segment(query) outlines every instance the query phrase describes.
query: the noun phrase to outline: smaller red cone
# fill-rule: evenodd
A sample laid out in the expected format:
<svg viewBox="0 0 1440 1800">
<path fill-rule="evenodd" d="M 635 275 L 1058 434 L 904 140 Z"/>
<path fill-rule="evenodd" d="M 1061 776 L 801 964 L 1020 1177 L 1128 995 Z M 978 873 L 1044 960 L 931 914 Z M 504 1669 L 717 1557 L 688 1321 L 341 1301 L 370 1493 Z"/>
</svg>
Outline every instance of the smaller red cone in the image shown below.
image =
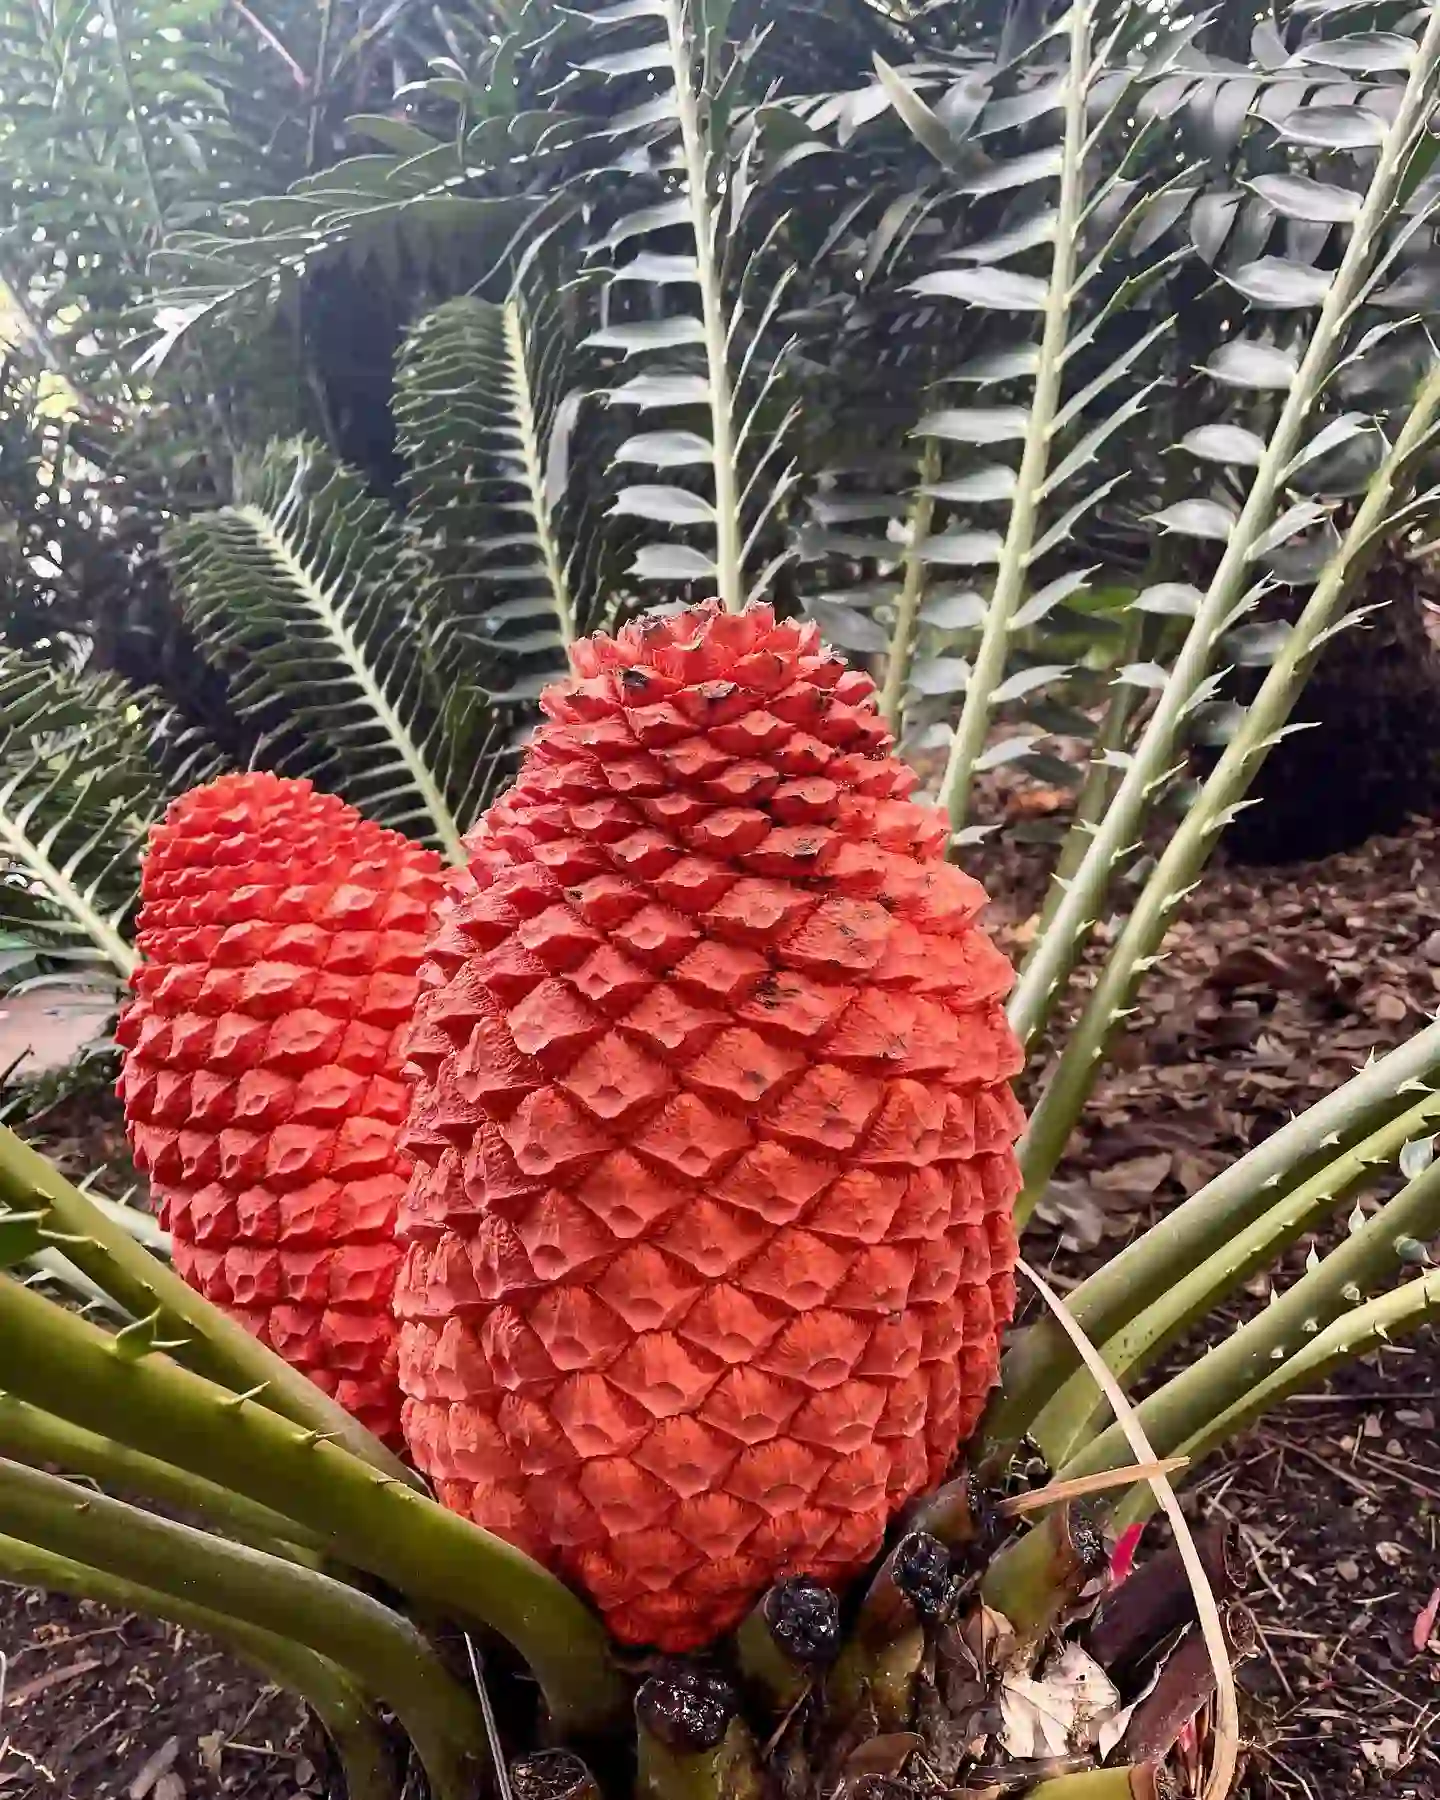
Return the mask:
<svg viewBox="0 0 1440 1800">
<path fill-rule="evenodd" d="M 152 834 L 145 862 L 137 943 L 143 959 L 116 1035 L 125 1052 L 119 1090 L 136 1165 L 148 1175 L 173 1242 L 176 1270 L 386 1440 L 399 1442 L 399 1404 L 391 1297 L 400 1253 L 393 1230 L 411 1166 L 396 1146 L 408 1106 L 399 1048 L 411 1021 L 425 936 L 444 885 L 442 859 L 302 781 L 252 774 L 227 776 L 176 801 Z"/>
</svg>

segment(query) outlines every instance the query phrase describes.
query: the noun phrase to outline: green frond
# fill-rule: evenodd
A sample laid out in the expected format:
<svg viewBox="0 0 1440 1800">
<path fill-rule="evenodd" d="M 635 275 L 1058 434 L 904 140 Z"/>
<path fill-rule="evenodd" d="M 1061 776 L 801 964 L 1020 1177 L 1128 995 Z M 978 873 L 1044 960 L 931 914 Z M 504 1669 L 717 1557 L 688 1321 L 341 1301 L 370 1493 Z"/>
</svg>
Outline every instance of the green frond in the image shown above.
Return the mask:
<svg viewBox="0 0 1440 1800">
<path fill-rule="evenodd" d="M 151 702 L 115 678 L 72 673 L 9 649 L 0 651 L 0 926 L 53 953 L 101 957 L 123 978 L 135 965 L 126 930 L 138 896 L 140 851 L 148 828 L 163 809 L 167 789 L 152 749 L 168 727 Z"/>
<path fill-rule="evenodd" d="M 399 446 L 408 466 L 409 519 L 446 583 L 451 608 L 483 642 L 485 654 L 499 665 L 491 683 L 506 701 L 529 697 L 563 672 L 570 645 L 598 622 L 601 600 L 589 578 L 595 566 L 574 540 L 578 528 L 594 523 L 572 500 L 570 449 L 582 400 L 577 390 L 561 391 L 569 369 L 566 340 L 553 303 L 531 306 L 518 291 L 500 305 L 469 296 L 451 300 L 418 322 L 401 351 L 394 404 Z"/>
<path fill-rule="evenodd" d="M 358 478 L 311 444 L 297 440 L 241 461 L 233 505 L 198 517 L 174 532 L 168 548 L 181 601 L 201 640 L 232 674 L 232 698 L 239 712 L 286 733 L 277 743 L 284 764 L 302 769 L 373 817 L 462 859 L 460 837 L 482 804 L 502 748 L 468 660 L 444 609 L 435 572 L 387 505 L 367 494 Z"/>
</svg>

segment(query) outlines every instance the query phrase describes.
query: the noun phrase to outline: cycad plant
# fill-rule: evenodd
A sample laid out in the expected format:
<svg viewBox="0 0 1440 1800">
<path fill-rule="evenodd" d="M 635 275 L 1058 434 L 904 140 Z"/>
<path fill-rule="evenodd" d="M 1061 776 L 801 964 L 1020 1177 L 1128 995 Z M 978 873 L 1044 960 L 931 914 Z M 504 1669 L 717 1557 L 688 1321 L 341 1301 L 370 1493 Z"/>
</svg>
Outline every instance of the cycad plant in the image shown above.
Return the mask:
<svg viewBox="0 0 1440 1800">
<path fill-rule="evenodd" d="M 539 8 L 419 89 L 415 118 L 376 123 L 391 152 L 281 207 L 225 261 L 212 241 L 169 343 L 245 328 L 315 254 L 449 218 L 483 269 L 408 333 L 395 376 L 403 510 L 306 440 L 238 457 L 231 499 L 172 535 L 178 592 L 279 777 L 231 775 L 173 808 L 147 863 L 123 1095 L 190 1286 L 13 1136 L 0 1145 L 1 1572 L 198 1625 L 310 1700 L 353 1800 L 462 1799 L 489 1775 L 500 1795 L 1033 1792 L 1057 1800 L 1157 1794 L 1177 1735 L 1204 1711 L 1210 1796 L 1229 1790 L 1239 1753 L 1232 1667 L 1248 1639 L 1219 1536 L 1190 1534 L 1169 1484 L 1270 1405 L 1440 1311 L 1425 1245 L 1440 1229 L 1438 1024 L 1281 1129 L 1059 1302 L 1016 1251 L 1136 987 L 1378 548 L 1427 518 L 1440 363 L 1404 301 L 1428 243 L 1440 11 L 1361 31 L 1310 9 L 1256 30 L 1254 69 L 1204 49 L 1206 20 L 1103 7 L 799 16 L 685 0 L 625 0 L 575 14 Z M 130 760 L 78 738 L 63 699 L 31 707 L 10 706 L 29 749 L 9 842 L 26 903 L 77 924 L 124 970 Z M 1054 895 L 1017 983 L 977 923 L 983 775 L 1059 732 L 1094 737 Z M 1296 590 L 1295 622 L 1204 784 L 1165 810 L 1238 628 L 1273 583 Z M 1157 1359 L 1344 1208 L 1350 1231 L 1261 1314 L 1157 1383 Z M 1161 1505 L 1176 1541 L 1123 1582 L 1106 1545 Z M 41 1297 L 25 1270 L 48 1251 L 106 1297 L 91 1317 Z M 894 753 L 894 736 L 943 755 L 935 808 Z M 1055 650 L 1101 612 L 1111 647 L 1076 669 Z M 1108 956 L 1079 974 L 1093 924 L 1123 915 Z M 1028 1049 L 1035 1105 L 1025 1132 L 1009 1087 Z M 368 1435 L 346 1403 L 391 1433 L 401 1395 L 404 1457 Z M 1011 1332 L 1017 1275 L 1044 1303 Z M 1200 358 L 1185 349 L 1196 316 L 1220 320 Z M 1368 411 L 1346 398 L 1383 363 Z"/>
</svg>

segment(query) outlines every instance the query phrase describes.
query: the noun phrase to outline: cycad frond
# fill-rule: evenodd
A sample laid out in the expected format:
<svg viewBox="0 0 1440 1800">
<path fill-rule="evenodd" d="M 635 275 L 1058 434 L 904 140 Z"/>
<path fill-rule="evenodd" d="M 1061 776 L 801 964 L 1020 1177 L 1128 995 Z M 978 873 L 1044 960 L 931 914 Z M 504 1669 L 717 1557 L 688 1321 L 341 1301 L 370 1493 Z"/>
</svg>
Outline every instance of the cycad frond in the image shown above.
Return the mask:
<svg viewBox="0 0 1440 1800">
<path fill-rule="evenodd" d="M 599 601 L 594 560 L 577 540 L 577 530 L 592 522 L 583 506 L 572 504 L 568 449 L 580 404 L 578 391 L 565 389 L 569 344 L 551 306 L 529 304 L 518 291 L 501 305 L 468 296 L 449 301 L 420 321 L 406 342 L 398 367 L 395 409 L 400 448 L 407 461 L 412 521 L 452 593 L 451 609 L 483 637 L 487 653 L 500 659 L 503 698 L 530 696 L 562 670 L 571 642 L 596 624 Z"/>
<path fill-rule="evenodd" d="M 604 321 L 587 342 L 619 362 L 607 398 L 637 423 L 616 453 L 616 514 L 663 528 L 659 540 L 642 546 L 630 570 L 638 578 L 712 591 L 733 611 L 766 591 L 775 565 L 761 567 L 763 543 L 795 478 L 785 459 L 791 416 L 780 396 L 784 346 L 776 325 L 793 269 L 778 247 L 779 220 L 762 229 L 750 215 L 767 149 L 763 121 L 739 105 L 757 39 L 726 40 L 727 7 L 708 9 L 689 0 L 621 0 L 584 12 L 596 38 L 574 75 L 583 98 L 603 116 L 602 136 L 628 142 L 624 155 L 609 160 L 626 174 L 631 203 L 615 213 L 590 248 L 606 275 Z M 677 414 L 675 425 L 656 430 L 653 421 Z"/>
<path fill-rule="evenodd" d="M 149 826 L 163 808 L 166 786 L 150 753 L 150 738 L 164 728 L 158 712 L 114 677 L 75 674 L 11 650 L 0 651 L 0 926 L 53 953 L 99 955 L 124 977 L 136 962 L 124 927 L 138 895 L 140 849 Z"/>
<path fill-rule="evenodd" d="M 235 705 L 264 724 L 283 719 L 299 748 L 281 753 L 286 765 L 303 769 L 380 821 L 461 857 L 460 836 L 483 798 L 499 746 L 464 652 L 457 656 L 434 571 L 387 506 L 367 494 L 357 476 L 305 441 L 293 441 L 240 464 L 234 504 L 194 520 L 174 534 L 169 547 L 182 602 L 201 639 L 233 673 Z"/>
</svg>

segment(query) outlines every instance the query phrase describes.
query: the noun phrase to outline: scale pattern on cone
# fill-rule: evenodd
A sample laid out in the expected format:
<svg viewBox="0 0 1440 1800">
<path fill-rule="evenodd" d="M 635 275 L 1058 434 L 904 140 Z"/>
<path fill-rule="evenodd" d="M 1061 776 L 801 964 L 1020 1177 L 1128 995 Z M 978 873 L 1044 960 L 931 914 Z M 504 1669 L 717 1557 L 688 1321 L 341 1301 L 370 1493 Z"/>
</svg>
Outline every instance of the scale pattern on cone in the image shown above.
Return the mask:
<svg viewBox="0 0 1440 1800">
<path fill-rule="evenodd" d="M 471 890 L 432 938 L 409 1055 L 416 1082 L 407 1147 L 416 1165 L 399 1224 L 409 1246 L 396 1293 L 406 1442 L 446 1503 L 549 1563 L 589 1591 L 618 1638 L 685 1650 L 727 1629 L 778 1574 L 842 1581 L 874 1554 L 893 1511 L 944 1473 L 982 1409 L 1013 1300 L 1016 1104 L 1007 1084 L 1022 1060 L 1000 1004 L 1011 969 L 975 922 L 984 891 L 943 859 L 945 821 L 906 798 L 914 782 L 873 707 L 873 684 L 824 650 L 813 625 L 777 624 L 766 607 L 732 617 L 709 605 L 580 644 L 576 681 L 550 690 L 518 781 L 471 836 Z"/>
<path fill-rule="evenodd" d="M 119 1088 L 136 1163 L 150 1178 L 173 1241 L 175 1269 L 384 1438 L 399 1441 L 399 1403 L 392 1296 L 400 1249 L 393 1232 L 410 1165 L 397 1148 L 408 1102 L 400 1055 L 414 1013 L 423 945 L 443 884 L 440 858 L 303 782 L 258 774 L 226 777 L 182 797 L 153 831 L 145 861 L 137 944 L 144 958 L 116 1035 L 126 1051 Z"/>
</svg>

